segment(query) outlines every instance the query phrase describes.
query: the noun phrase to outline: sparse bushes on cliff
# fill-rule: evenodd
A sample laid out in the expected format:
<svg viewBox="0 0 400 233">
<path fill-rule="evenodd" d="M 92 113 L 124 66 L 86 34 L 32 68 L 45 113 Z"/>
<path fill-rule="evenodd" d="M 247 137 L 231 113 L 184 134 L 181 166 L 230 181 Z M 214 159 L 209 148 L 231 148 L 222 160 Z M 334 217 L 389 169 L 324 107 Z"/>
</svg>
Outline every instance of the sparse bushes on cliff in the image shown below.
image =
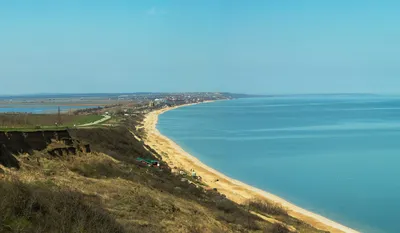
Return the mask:
<svg viewBox="0 0 400 233">
<path fill-rule="evenodd" d="M 286 209 L 279 204 L 276 203 L 263 200 L 262 200 L 252 199 L 254 200 L 249 200 L 246 204 L 250 210 L 258 212 L 269 215 L 280 215 L 284 216 L 288 215 Z"/>
<path fill-rule="evenodd" d="M 291 231 L 281 224 L 277 223 L 275 224 L 274 224 L 271 231 L 273 231 L 270 233 L 290 233 Z"/>
<path fill-rule="evenodd" d="M 111 128 L 81 129 L 71 131 L 73 135 L 76 135 L 77 139 L 89 143 L 94 150 L 107 154 L 118 160 L 131 163 L 135 161 L 137 157 L 148 158 L 155 158 L 152 154 L 144 148 L 143 142 L 136 140 L 130 132 L 125 128 L 122 127 L 118 128 Z"/>
<path fill-rule="evenodd" d="M 128 173 L 123 171 L 112 163 L 112 162 L 107 163 L 105 162 L 95 162 L 97 163 L 86 164 L 82 164 L 72 167 L 71 170 L 72 171 L 76 172 L 83 176 L 87 177 L 98 178 L 106 178 L 108 177 L 112 178 L 119 177 L 126 177 L 129 175 Z"/>
<path fill-rule="evenodd" d="M 248 210 L 253 210 L 262 213 L 272 213 L 277 214 L 277 220 L 286 223 L 292 219 L 276 207 L 253 201 L 248 205 L 241 206 L 227 199 L 215 190 L 206 190 L 189 177 L 171 173 L 167 167 L 160 169 L 155 167 L 141 166 L 136 161 L 136 157 L 153 158 L 154 154 L 145 149 L 145 145 L 134 137 L 128 129 L 122 127 L 118 128 L 103 128 L 75 129 L 70 131 L 74 137 L 83 143 L 90 143 L 93 153 L 83 153 L 76 156 L 54 158 L 50 156 L 43 158 L 43 162 L 39 163 L 23 161 L 20 172 L 28 172 L 28 178 L 33 174 L 45 174 L 48 181 L 58 180 L 57 184 L 66 185 L 65 189 L 60 189 L 54 184 L 29 185 L 16 182 L 0 181 L 0 232 L 83 232 L 87 233 L 98 232 L 231 232 L 252 232 L 285 233 L 285 229 L 274 225 L 253 214 Z M 51 162 L 51 169 L 58 171 L 46 173 L 44 161 Z M 298 232 L 311 232 L 309 227 L 303 225 L 306 230 Z M 90 196 L 82 193 L 95 193 L 100 196 Z M 72 192 L 68 187 L 82 192 Z M 39 175 L 39 179 L 44 178 Z"/>
<path fill-rule="evenodd" d="M 107 211 L 101 208 L 96 197 L 86 195 L 67 190 L 52 189 L 43 185 L 35 185 L 25 184 L 18 181 L 0 181 L 0 232 L 44 232 L 65 233 L 69 232 L 73 233 L 77 232 L 95 233 L 124 232 L 123 228 L 109 215 Z"/>
</svg>

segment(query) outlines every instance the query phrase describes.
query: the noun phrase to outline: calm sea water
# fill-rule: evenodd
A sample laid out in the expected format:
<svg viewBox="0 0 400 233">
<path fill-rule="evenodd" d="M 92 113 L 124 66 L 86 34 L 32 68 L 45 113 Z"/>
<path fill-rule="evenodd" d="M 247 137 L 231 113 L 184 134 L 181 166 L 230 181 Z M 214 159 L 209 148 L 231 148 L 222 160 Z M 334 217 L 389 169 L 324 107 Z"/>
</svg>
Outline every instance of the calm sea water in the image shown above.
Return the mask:
<svg viewBox="0 0 400 233">
<path fill-rule="evenodd" d="M 42 105 L 4 105 L 0 106 L 0 113 L 9 112 L 16 112 L 33 113 L 37 114 L 50 113 L 54 113 L 58 112 L 58 106 Z M 96 108 L 99 106 L 60 106 L 60 110 L 63 111 L 92 108 Z"/>
<path fill-rule="evenodd" d="M 166 113 L 160 116 L 158 127 L 161 132 L 175 141 L 206 164 L 234 178 L 282 197 L 300 206 L 363 232 L 400 232 L 400 225 L 398 219 L 400 215 L 400 97 L 359 96 L 323 97 L 290 97 L 246 99 L 216 102 L 180 108 Z"/>
</svg>

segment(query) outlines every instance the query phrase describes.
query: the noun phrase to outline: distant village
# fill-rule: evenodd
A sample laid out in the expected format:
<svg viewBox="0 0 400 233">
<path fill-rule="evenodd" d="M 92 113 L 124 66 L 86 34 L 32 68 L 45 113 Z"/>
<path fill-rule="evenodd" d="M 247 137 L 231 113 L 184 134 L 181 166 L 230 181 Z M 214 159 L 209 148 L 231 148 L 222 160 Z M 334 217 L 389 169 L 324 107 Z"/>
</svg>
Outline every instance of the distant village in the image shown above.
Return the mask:
<svg viewBox="0 0 400 233">
<path fill-rule="evenodd" d="M 128 116 L 132 114 L 144 114 L 156 109 L 177 106 L 186 104 L 197 103 L 208 101 L 217 100 L 230 99 L 234 97 L 226 94 L 218 93 L 213 93 L 185 93 L 163 94 L 153 94 L 133 95 L 131 96 L 127 95 L 119 96 L 117 100 L 121 102 L 121 107 L 126 107 L 122 109 L 112 107 L 113 111 L 112 110 L 108 111 L 107 108 L 111 106 L 106 106 L 103 110 L 103 114 L 107 115 L 114 114 Z"/>
<path fill-rule="evenodd" d="M 115 120 L 128 117 L 133 117 L 145 114 L 151 111 L 163 108 L 208 101 L 230 99 L 244 97 L 240 94 L 212 92 L 195 92 L 191 93 L 142 93 L 120 94 L 70 94 L 25 96 L 18 96 L 0 97 L 0 109 L 12 109 L 7 112 L 0 113 L 8 115 L 12 114 L 17 115 L 31 115 L 35 113 L 28 111 L 31 109 L 43 107 L 50 110 L 46 114 L 58 115 L 62 114 L 71 115 L 102 115 L 106 119 L 113 117 Z M 18 108 L 27 109 L 27 112 L 17 111 L 12 111 L 13 108 Z"/>
<path fill-rule="evenodd" d="M 104 104 L 98 104 L 102 107 L 76 110 L 74 114 L 94 114 L 126 116 L 141 114 L 145 114 L 153 110 L 162 108 L 194 103 L 198 103 L 206 101 L 229 99 L 235 98 L 231 95 L 226 93 L 203 92 L 201 93 L 149 93 L 127 94 L 115 96 L 110 96 L 106 99 L 102 100 Z M 101 100 L 97 99 L 95 100 L 92 96 L 92 100 L 101 103 Z M 86 98 L 80 98 L 79 101 L 83 102 Z M 85 100 L 89 102 L 89 97 Z"/>
</svg>

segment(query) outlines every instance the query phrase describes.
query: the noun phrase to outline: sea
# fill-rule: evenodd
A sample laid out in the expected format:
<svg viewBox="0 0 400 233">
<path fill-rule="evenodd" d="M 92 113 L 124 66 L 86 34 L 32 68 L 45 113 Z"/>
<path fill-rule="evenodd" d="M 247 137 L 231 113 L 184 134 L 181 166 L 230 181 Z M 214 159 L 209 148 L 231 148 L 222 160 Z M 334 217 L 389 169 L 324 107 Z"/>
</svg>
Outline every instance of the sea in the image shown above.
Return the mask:
<svg viewBox="0 0 400 233">
<path fill-rule="evenodd" d="M 362 232 L 380 233 L 385 232 L 400 233 L 399 219 L 400 215 L 400 96 L 360 95 L 309 95 L 307 96 L 284 96 L 261 98 L 251 98 L 220 101 L 178 108 L 160 115 L 157 127 L 161 133 L 172 139 L 188 152 L 209 166 L 233 178 L 281 197 L 303 208 Z"/>
</svg>

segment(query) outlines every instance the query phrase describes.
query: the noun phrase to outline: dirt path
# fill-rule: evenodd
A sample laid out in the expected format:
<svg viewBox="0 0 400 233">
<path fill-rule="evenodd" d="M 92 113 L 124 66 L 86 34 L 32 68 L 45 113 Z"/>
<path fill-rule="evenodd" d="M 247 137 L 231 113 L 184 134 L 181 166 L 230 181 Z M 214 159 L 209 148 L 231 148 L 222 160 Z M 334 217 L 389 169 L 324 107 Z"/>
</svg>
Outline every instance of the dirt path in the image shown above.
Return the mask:
<svg viewBox="0 0 400 233">
<path fill-rule="evenodd" d="M 110 117 L 112 116 L 106 115 L 104 116 L 103 117 L 103 118 L 94 122 L 88 123 L 81 125 L 79 125 L 79 127 L 83 127 L 96 125 L 106 121 L 112 118 Z"/>
</svg>

